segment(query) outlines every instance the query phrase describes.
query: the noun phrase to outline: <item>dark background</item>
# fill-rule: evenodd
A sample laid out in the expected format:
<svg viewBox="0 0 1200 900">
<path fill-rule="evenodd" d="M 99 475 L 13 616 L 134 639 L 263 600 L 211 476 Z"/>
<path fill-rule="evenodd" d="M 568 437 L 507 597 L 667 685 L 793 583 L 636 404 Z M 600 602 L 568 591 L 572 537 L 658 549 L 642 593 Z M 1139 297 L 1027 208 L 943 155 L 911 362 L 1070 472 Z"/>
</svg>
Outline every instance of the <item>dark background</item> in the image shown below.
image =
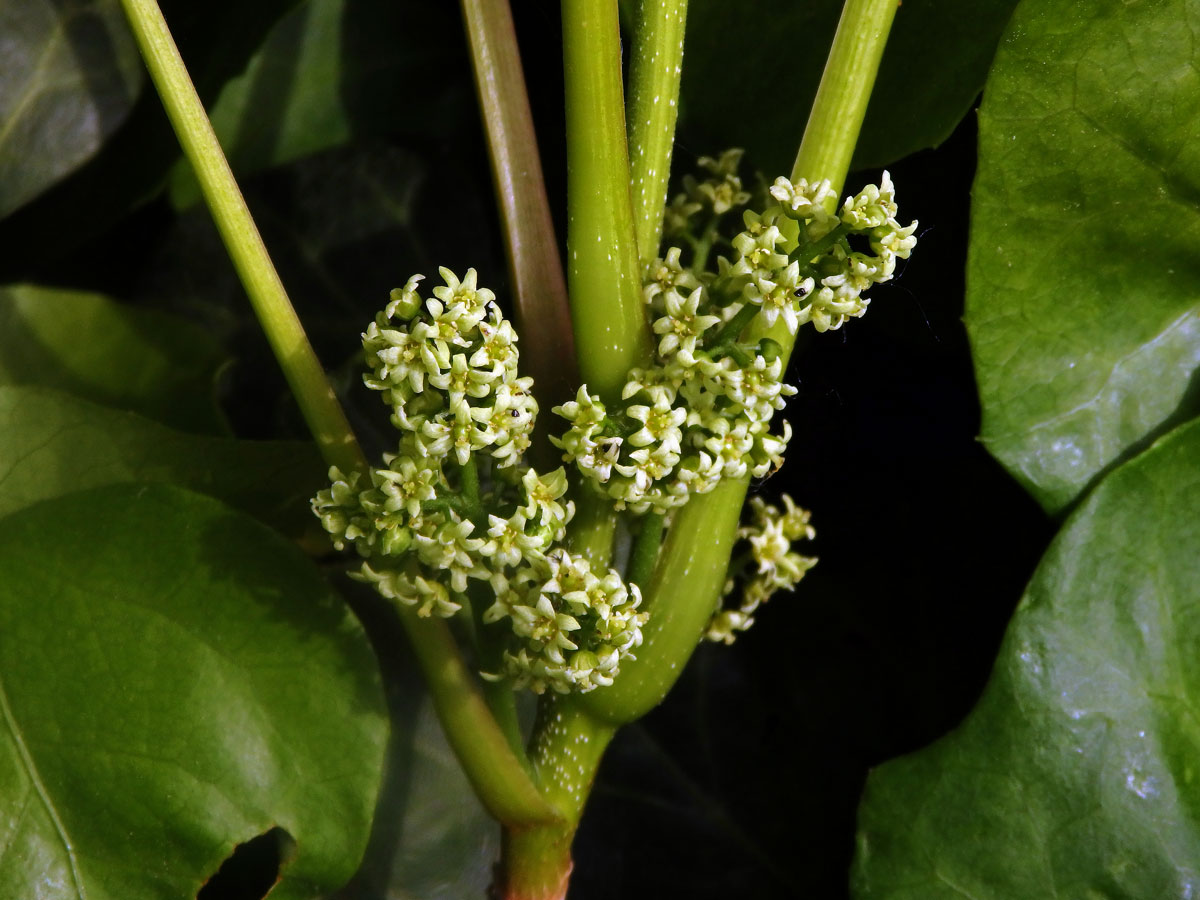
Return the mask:
<svg viewBox="0 0 1200 900">
<path fill-rule="evenodd" d="M 973 110 L 946 143 L 893 164 L 902 220 L 920 219 L 920 245 L 893 283 L 875 289 L 869 315 L 825 336 L 807 333 L 795 355 L 791 381 L 800 387 L 785 413 L 796 432 L 784 471 L 756 489 L 771 497 L 785 490 L 813 513 L 820 562 L 793 596 L 778 596 L 733 648 L 702 646 L 666 704 L 615 738 L 577 840 L 572 899 L 845 897 L 858 799 L 869 767 L 932 742 L 960 721 L 982 689 L 1005 624 L 1051 533 L 1050 523 L 977 442 L 979 412 L 962 312 L 975 127 Z M 370 68 L 378 25 L 346 33 L 372 82 L 343 85 L 357 133 L 350 145 L 243 179 L 252 207 L 320 355 L 347 389 L 357 381 L 358 334 L 389 291 L 414 271 L 477 266 L 483 281 L 505 296 L 503 251 L 460 25 L 452 4 L 425 4 L 415 23 L 409 9 L 404 28 L 427 53 L 402 66 Z M 0 277 L 94 289 L 196 318 L 215 330 L 239 359 L 223 383 L 223 405 L 240 435 L 303 436 L 303 429 L 204 210 L 175 211 L 160 192 L 112 183 L 130 164 L 110 154 L 0 228 L 11 250 L 0 263 Z M 565 220 L 562 92 L 557 10 L 532 2 L 515 5 L 544 164 L 557 220 Z M 142 129 L 139 148 L 143 180 L 156 185 L 177 154 L 153 97 L 148 96 L 125 130 Z M 388 443 L 386 424 L 364 392 L 347 393 L 353 422 L 375 453 Z M 676 172 L 690 171 L 697 156 L 722 151 L 691 132 L 684 121 L 676 152 Z M 61 222 L 63 209 L 78 212 L 48 240 L 38 238 L 38 214 Z M 871 170 L 849 176 L 850 191 L 880 175 Z M 215 885 L 204 896 L 253 896 Z"/>
</svg>

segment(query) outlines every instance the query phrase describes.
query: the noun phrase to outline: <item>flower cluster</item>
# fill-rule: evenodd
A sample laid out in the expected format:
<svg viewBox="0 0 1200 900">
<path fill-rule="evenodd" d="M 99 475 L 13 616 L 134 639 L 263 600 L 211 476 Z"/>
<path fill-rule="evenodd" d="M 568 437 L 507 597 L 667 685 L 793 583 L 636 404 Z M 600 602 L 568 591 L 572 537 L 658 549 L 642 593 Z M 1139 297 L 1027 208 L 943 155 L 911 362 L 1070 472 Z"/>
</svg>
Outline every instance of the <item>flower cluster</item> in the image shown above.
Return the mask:
<svg viewBox="0 0 1200 900">
<path fill-rule="evenodd" d="M 745 289 L 745 298 L 766 308 L 775 282 L 802 279 L 807 289 L 795 295 L 803 300 L 793 309 L 781 310 L 790 332 L 795 335 L 798 325 L 810 322 L 818 332 L 839 329 L 848 318 L 864 316 L 870 300 L 862 295 L 871 286 L 892 279 L 898 259 L 907 259 L 916 244 L 916 220 L 904 227 L 895 219 L 898 209 L 890 176 L 885 170 L 879 186 L 869 185 L 857 195 L 846 199 L 838 215 L 826 210 L 834 195 L 827 180 L 811 186 L 802 179 L 794 184 L 781 176 L 768 191 L 779 205 L 763 214 L 776 222 L 786 218 L 800 222 L 798 245 L 790 251 L 787 268 L 773 276 L 758 272 Z M 860 249 L 855 250 L 850 238 L 858 239 Z"/>
<path fill-rule="evenodd" d="M 708 254 L 722 241 L 718 226 L 723 216 L 751 199 L 736 173 L 742 151 L 733 150 L 700 163 L 711 176 L 705 180 L 685 179 L 685 189 L 667 209 L 666 232 L 691 247 L 690 265 L 684 265 L 682 248 L 671 247 L 646 270 L 643 292 L 657 340 L 653 366 L 630 371 L 619 401 L 606 403 L 582 386 L 574 400 L 553 409 L 570 424 L 556 443 L 589 483 L 613 500 L 618 509 L 666 514 L 696 494 L 713 490 L 722 478 L 764 477 L 779 467 L 792 431 L 785 421 L 780 434 L 770 432 L 771 419 L 795 390 L 781 381 L 785 360 L 770 333 L 780 322 L 793 337 L 801 324 L 811 322 L 818 332 L 839 328 L 849 316 L 862 316 L 869 301 L 861 295 L 868 286 L 891 279 L 898 258 L 907 258 L 915 244 L 915 223 L 899 226 L 891 179 L 885 171 L 880 187 L 869 186 L 834 212 L 836 197 L 827 181 L 812 184 L 779 178 L 769 190 L 770 205 L 761 212 L 743 211 L 743 229 L 727 241 L 730 255 L 718 257 L 715 272 L 707 268 Z"/>
<path fill-rule="evenodd" d="M 648 615 L 638 610 L 642 598 L 638 586 L 625 583 L 614 569 L 599 577 L 586 558 L 560 547 L 548 551 L 541 546 L 532 554 L 527 549 L 521 563 L 506 571 L 498 571 L 491 579 L 496 601 L 482 616 L 485 624 L 508 618 L 520 646 L 504 652 L 502 672 L 484 675 L 490 678 L 510 677 L 516 687 L 526 686 L 540 694 L 548 687 L 560 693 L 575 691 L 583 692 L 611 684 L 622 658 L 629 657 L 642 640 L 641 628 Z"/>
<path fill-rule="evenodd" d="M 748 544 L 748 553 L 735 559 L 724 593 L 727 597 L 734 593 L 738 581 L 743 581 L 741 599 L 737 606 L 719 609 L 711 621 L 706 635 L 709 640 L 729 644 L 735 640 L 737 633 L 748 629 L 753 624 L 755 611 L 775 593 L 782 590 L 790 591 L 817 562 L 815 558 L 802 556 L 791 549 L 793 541 L 815 538 L 815 530 L 809 523 L 810 513 L 796 506 L 789 495 L 782 496 L 784 507 L 782 511 L 757 497 L 750 499 L 751 523 L 739 529 L 738 536 Z M 755 564 L 753 570 L 746 572 L 751 563 Z"/>
<path fill-rule="evenodd" d="M 472 453 L 486 449 L 502 467 L 514 465 L 527 448 L 538 407 L 530 391 L 533 379 L 517 377 L 517 335 L 496 304 L 491 290 L 477 288 L 474 268 L 460 281 L 449 269 L 440 269 L 445 285 L 433 288 L 433 298 L 422 301 L 417 292 L 422 276 L 414 276 L 403 289 L 393 291 L 391 300 L 362 337 L 366 360 L 371 372 L 364 380 L 368 387 L 380 391 L 393 410 L 392 423 L 404 433 L 411 434 L 423 457 L 453 455 L 459 465 L 466 465 Z"/>
<path fill-rule="evenodd" d="M 418 296 L 419 275 L 398 291 L 362 337 L 369 372 L 363 381 L 385 397 L 400 435 L 396 453 L 384 455 L 384 465 L 363 473 L 330 469 L 331 486 L 314 497 L 313 508 L 338 549 L 351 544 L 364 560 L 354 577 L 372 584 L 381 595 L 422 615 L 453 616 L 475 598 L 488 607 L 481 617 L 486 626 L 507 620 L 510 634 L 489 675 L 538 691 L 585 691 L 611 683 L 622 659 L 641 643 L 640 593 L 612 570 L 597 573 L 586 559 L 560 547 L 573 512 L 563 468 L 543 475 L 521 462 L 538 412 L 529 379 L 518 376 L 517 337 L 486 289 L 477 287 L 474 269 L 462 280 L 442 268 L 443 281 L 428 300 Z"/>
</svg>

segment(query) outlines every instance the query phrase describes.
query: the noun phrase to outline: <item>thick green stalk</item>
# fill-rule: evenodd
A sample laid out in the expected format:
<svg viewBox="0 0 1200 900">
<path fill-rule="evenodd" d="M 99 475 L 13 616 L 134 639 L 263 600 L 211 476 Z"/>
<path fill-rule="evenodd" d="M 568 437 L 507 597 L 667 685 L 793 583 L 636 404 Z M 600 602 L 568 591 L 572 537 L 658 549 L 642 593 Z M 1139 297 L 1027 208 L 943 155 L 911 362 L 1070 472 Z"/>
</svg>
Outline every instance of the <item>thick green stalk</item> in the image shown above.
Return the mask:
<svg viewBox="0 0 1200 900">
<path fill-rule="evenodd" d="M 607 402 L 618 398 L 629 368 L 647 363 L 652 352 L 650 334 L 643 310 L 636 240 L 630 194 L 630 178 L 624 115 L 617 0 L 562 0 L 568 173 L 568 282 L 581 379 Z"/>
<path fill-rule="evenodd" d="M 347 472 L 364 469 L 368 466 L 273 266 L 155 0 L 122 0 L 134 33 L 177 136 L 195 170 L 206 201 L 289 384 L 327 461 Z M 420 618 L 408 610 L 400 613 L 430 687 L 431 696 L 450 741 L 486 808 L 503 821 L 523 823 L 555 821 L 558 815 L 548 806 L 485 704 L 444 621 Z"/>
<path fill-rule="evenodd" d="M 496 723 L 444 620 L 421 617 L 404 608 L 401 618 L 422 669 L 427 676 L 431 698 L 448 740 L 485 808 L 502 823 L 517 826 L 558 822 L 562 818 L 538 790 L 504 732 Z"/>
<path fill-rule="evenodd" d="M 641 588 L 647 584 L 654 571 L 665 529 L 665 520 L 663 515 L 658 513 L 648 513 L 640 519 L 640 528 L 633 543 L 626 574 L 627 581 Z"/>
<path fill-rule="evenodd" d="M 366 469 L 366 461 L 331 386 L 305 334 L 238 187 L 156 0 L 121 0 L 150 73 L 178 139 L 195 172 L 207 204 L 234 265 L 304 417 L 327 462 L 347 472 Z"/>
<path fill-rule="evenodd" d="M 594 570 L 603 572 L 611 562 L 613 542 L 616 531 L 617 517 L 608 498 L 597 495 L 582 484 L 576 491 L 576 511 L 568 530 L 568 543 L 572 552 L 583 555 L 591 564 Z"/>
<path fill-rule="evenodd" d="M 630 94 L 628 121 L 633 210 L 640 263 L 644 267 L 658 256 L 675 133 L 688 0 L 642 0 L 635 23 L 630 69 Z"/>
<path fill-rule="evenodd" d="M 591 714 L 614 723 L 633 721 L 663 700 L 700 640 L 720 594 L 749 479 L 724 483 L 709 494 L 695 497 L 676 514 L 645 596 L 650 616 L 636 660 L 623 662 L 615 684 L 582 697 L 582 703 Z M 844 182 L 896 6 L 896 0 L 847 0 L 792 175 L 813 181 L 827 177 L 838 191 Z M 781 346 L 785 362 L 795 342 L 784 326 L 769 333 Z"/>
<path fill-rule="evenodd" d="M 597 718 L 617 725 L 636 720 L 660 703 L 675 682 L 699 642 L 715 610 L 725 579 L 749 479 L 722 482 L 712 493 L 694 498 L 676 513 L 648 584 L 643 585 L 644 607 L 651 614 L 643 630 L 643 644 L 636 652 L 637 659 L 624 660 L 613 684 L 581 696 L 580 705 Z"/>
<path fill-rule="evenodd" d="M 510 6 L 508 0 L 461 0 L 482 114 L 488 140 L 495 190 L 507 243 L 509 267 L 518 333 L 538 337 L 521 343 L 522 372 L 533 377 L 537 397 L 544 410 L 570 399 L 578 384 L 573 335 L 565 280 L 545 185 Z"/>
<path fill-rule="evenodd" d="M 540 706 L 530 755 L 542 792 L 563 817 L 558 822 L 526 828 L 506 828 L 504 834 L 502 893 L 503 900 L 564 900 L 572 866 L 570 852 L 571 844 L 604 751 L 615 732 L 615 727 L 598 721 L 584 710 L 574 698 L 547 697 Z"/>
</svg>

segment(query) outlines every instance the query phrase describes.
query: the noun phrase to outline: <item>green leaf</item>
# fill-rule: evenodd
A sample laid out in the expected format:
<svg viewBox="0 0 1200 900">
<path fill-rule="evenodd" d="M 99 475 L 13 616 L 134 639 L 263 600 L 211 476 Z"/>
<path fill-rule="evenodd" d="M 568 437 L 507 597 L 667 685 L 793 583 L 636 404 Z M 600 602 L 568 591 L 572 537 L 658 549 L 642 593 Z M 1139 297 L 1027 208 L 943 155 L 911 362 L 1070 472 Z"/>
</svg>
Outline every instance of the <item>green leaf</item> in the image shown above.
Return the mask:
<svg viewBox="0 0 1200 900">
<path fill-rule="evenodd" d="M 768 0 L 690 0 L 682 88 L 681 133 L 698 153 L 714 153 L 731 146 L 746 147 L 752 161 L 770 177 L 790 173 L 842 8 L 841 0 L 782 4 Z M 852 166 L 856 168 L 880 166 L 946 139 L 971 105 L 982 87 L 998 38 L 1017 0 L 983 0 L 972 4 L 969 16 L 956 0 L 909 0 L 898 10 Z"/>
<path fill-rule="evenodd" d="M 481 806 L 445 738 L 431 705 L 424 703 L 415 718 L 407 777 L 408 785 L 386 896 L 395 900 L 418 898 L 425 900 L 452 900 L 486 896 L 500 850 L 500 828 Z M 408 688 L 419 695 L 422 686 L 415 678 Z"/>
<path fill-rule="evenodd" d="M 141 61 L 117 0 L 80 0 L 71 4 L 46 0 L 0 0 L 0 56 L 5 61 L 0 71 L 0 218 L 10 213 L 91 158 L 105 140 L 126 118 L 143 83 Z"/>
<path fill-rule="evenodd" d="M 389 679 L 391 716 L 394 732 L 375 830 L 363 866 L 340 896 L 341 900 L 456 900 L 486 896 L 500 850 L 499 827 L 481 806 L 446 740 L 433 708 L 428 704 L 421 676 L 410 662 L 398 678 Z M 404 638 L 393 625 L 394 646 L 409 652 Z"/>
<path fill-rule="evenodd" d="M 313 529 L 307 499 L 322 485 L 324 466 L 312 443 L 276 441 L 247 441 L 182 434 L 136 415 L 105 408 L 50 389 L 0 386 L 0 516 L 78 490 L 118 483 L 173 483 L 212 495 L 257 516 L 285 533 L 297 535 Z"/>
<path fill-rule="evenodd" d="M 310 0 L 295 7 L 276 24 L 243 73 L 226 84 L 209 116 L 234 171 L 243 174 L 286 162 L 344 142 L 352 131 L 341 99 L 341 29 L 345 0 Z M 199 187 L 189 163 L 181 158 L 170 175 L 171 200 L 177 208 L 184 208 L 200 200 Z"/>
<path fill-rule="evenodd" d="M 1200 421 L 1182 427 L 1106 477 L 1070 519 L 1041 563 L 1009 628 L 984 697 L 959 730 L 925 750 L 882 766 L 871 774 L 859 818 L 860 829 L 854 879 L 858 898 L 1021 900 L 1036 897 L 1101 897 L 1119 900 L 1193 896 L 1200 884 L 1200 571 Z"/>
<path fill-rule="evenodd" d="M 95 402 L 133 411 L 189 432 L 223 433 L 227 429 L 215 402 L 215 376 L 225 357 L 217 343 L 202 329 L 189 322 L 160 312 L 127 307 L 98 294 L 22 285 L 0 288 L 0 385 L 35 385 L 57 388 Z"/>
<path fill-rule="evenodd" d="M 1194 250 L 1200 229 L 1200 84 L 1196 52 L 1184 23 L 1200 14 L 1196 2 L 1125 3 L 1120 0 L 1026 0 L 1019 9 L 997 57 L 980 116 L 980 162 L 974 193 L 966 320 L 972 342 L 983 411 L 982 437 L 992 454 L 1052 513 L 1064 509 L 1099 475 L 1200 410 L 1200 301 L 1195 287 L 1200 271 Z"/>
<path fill-rule="evenodd" d="M 469 60 L 465 58 L 461 23 L 452 4 L 348 3 L 344 0 L 304 0 L 276 24 L 243 73 L 226 85 L 209 114 L 234 172 L 244 176 L 344 144 L 351 138 L 395 134 L 426 138 L 432 133 L 445 136 L 476 127 L 477 120 Z M 181 159 L 171 172 L 170 197 L 177 210 L 199 201 L 199 187 L 187 162 Z"/>
<path fill-rule="evenodd" d="M 91 159 L 32 202 L 0 221 L 0 281 L 9 282 L 30 279 L 35 267 L 60 258 L 66 250 L 103 233 L 135 207 L 161 191 L 169 168 L 182 153 L 155 91 L 145 89 L 135 103 L 129 115 Z M 239 0 L 211 0 L 202 4 L 184 0 L 160 0 L 163 11 L 201 99 L 211 103 L 227 80 L 240 72 L 271 26 L 297 0 L 259 0 L 250 4 Z M 74 0 L 52 0 L 52 5 L 70 8 Z M 117 10 L 118 0 L 104 0 L 106 8 Z M 12 6 L 23 7 L 27 0 L 6 0 Z M 0 35 L 7 35 L 0 20 Z"/>
<path fill-rule="evenodd" d="M 0 815 L 7 851 L 0 861 L 0 896 L 74 899 L 191 897 L 238 844 L 278 826 L 296 843 L 271 898 L 318 897 L 339 885 L 353 873 L 367 841 L 387 731 L 375 662 L 363 633 L 302 554 L 264 527 L 212 500 L 170 487 L 124 485 L 71 495 L 12 514 L 0 525 L 0 570 L 5 573 L 5 601 L 0 608 Z"/>
</svg>

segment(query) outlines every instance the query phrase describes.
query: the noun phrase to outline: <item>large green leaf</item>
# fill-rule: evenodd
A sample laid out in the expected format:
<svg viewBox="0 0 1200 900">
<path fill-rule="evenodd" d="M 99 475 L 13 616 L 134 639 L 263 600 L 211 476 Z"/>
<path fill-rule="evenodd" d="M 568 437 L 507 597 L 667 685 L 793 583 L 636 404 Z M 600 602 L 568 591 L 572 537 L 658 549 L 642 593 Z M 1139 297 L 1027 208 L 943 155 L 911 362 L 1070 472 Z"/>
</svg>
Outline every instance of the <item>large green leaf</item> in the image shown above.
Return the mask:
<svg viewBox="0 0 1200 900">
<path fill-rule="evenodd" d="M 126 307 L 98 294 L 20 285 L 0 288 L 0 385 L 36 385 L 57 388 L 96 402 L 136 412 L 181 429 L 194 432 L 223 432 L 226 427 L 215 403 L 215 377 L 225 355 L 206 331 L 187 321 L 152 310 Z"/>
<path fill-rule="evenodd" d="M 50 0 L 0 0 L 0 163 L 0 218 L 8 214 L 89 159 L 128 115 L 142 82 L 142 64 L 117 0 L 83 0 L 67 3 Z"/>
<path fill-rule="evenodd" d="M 305 0 L 278 22 L 242 74 L 226 85 L 209 115 L 234 170 L 243 175 L 285 163 L 346 142 L 349 138 L 384 134 L 426 138 L 432 133 L 445 135 L 476 126 L 478 118 L 472 97 L 473 86 L 461 26 L 452 4 L 349 3 L 345 0 Z M 182 159 L 171 173 L 172 204 L 181 209 L 199 200 L 199 189 L 189 165 Z"/>
<path fill-rule="evenodd" d="M 771 176 L 790 173 L 843 4 L 840 0 L 781 3 L 776 0 L 693 0 L 689 5 L 682 92 L 681 133 L 697 151 L 712 153 L 733 145 L 747 148 L 754 163 Z M 907 0 L 898 11 L 854 160 L 855 168 L 882 165 L 944 140 L 973 103 L 982 86 L 998 39 L 1017 0 L 982 0 L 972 3 L 969 16 L 957 0 Z"/>
<path fill-rule="evenodd" d="M 349 878 L 364 850 L 380 775 L 386 727 L 374 658 L 360 628 L 304 556 L 266 528 L 210 499 L 166 486 L 123 485 L 62 497 L 9 515 L 0 526 L 0 569 L 5 577 L 0 610 L 0 825 L 6 850 L 0 861 L 0 896 L 87 900 L 191 897 L 239 843 L 279 826 L 295 843 L 272 898 L 318 897 Z"/>
<path fill-rule="evenodd" d="M 966 319 L 973 346 L 983 410 L 982 436 L 989 449 L 1050 511 L 1062 510 L 1101 472 L 1200 410 L 1195 373 L 1200 365 L 1200 265 L 1194 249 L 1200 237 L 1200 83 L 1197 53 L 1186 23 L 1200 19 L 1197 0 L 1026 0 L 1017 12 L 997 58 L 980 115 L 980 163 L 974 194 Z"/>
<path fill-rule="evenodd" d="M 305 502 L 322 484 L 324 467 L 312 443 L 276 441 L 247 441 L 182 434 L 133 414 L 102 407 L 50 389 L 0 386 L 0 516 L 74 491 L 118 483 L 172 483 L 210 494 L 253 514 L 289 534 L 302 534 L 314 520 Z"/>
<path fill-rule="evenodd" d="M 1011 623 L 984 698 L 959 730 L 924 751 L 883 765 L 871 775 L 862 808 L 855 882 L 859 898 L 1022 900 L 1039 897 L 1106 898 L 1113 900 L 1193 897 L 1200 885 L 1200 542 L 1200 424 L 1184 426 L 1105 478 L 1068 522 L 1043 561 Z"/>
</svg>

